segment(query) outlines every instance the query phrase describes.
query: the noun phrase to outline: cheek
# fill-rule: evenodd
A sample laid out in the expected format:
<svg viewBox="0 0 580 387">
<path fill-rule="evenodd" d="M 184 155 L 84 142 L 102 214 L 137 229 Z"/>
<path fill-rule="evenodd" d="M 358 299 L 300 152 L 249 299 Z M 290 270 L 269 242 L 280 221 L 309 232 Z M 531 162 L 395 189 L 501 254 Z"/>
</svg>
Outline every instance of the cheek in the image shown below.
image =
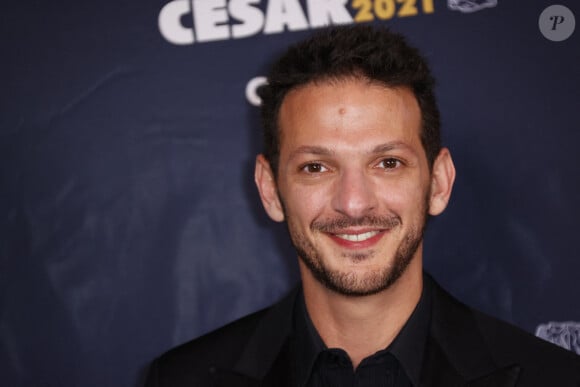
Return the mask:
<svg viewBox="0 0 580 387">
<path fill-rule="evenodd" d="M 287 191 L 287 195 L 285 195 L 285 204 L 288 216 L 293 218 L 293 221 L 302 224 L 310 225 L 315 220 L 320 218 L 324 213 L 324 211 L 331 199 L 328 192 L 326 190 L 319 187 L 301 187 L 297 185 L 294 185 L 295 188 Z"/>
<path fill-rule="evenodd" d="M 413 213 L 418 211 L 424 207 L 428 187 L 410 179 L 397 179 L 399 180 L 389 182 L 388 184 L 383 184 L 379 189 L 379 195 L 381 203 L 388 209 L 392 210 L 401 215 L 405 213 Z"/>
<path fill-rule="evenodd" d="M 386 191 L 386 189 L 384 193 L 382 191 L 380 199 L 381 208 L 400 215 L 404 214 L 406 211 L 405 206 L 405 202 L 410 198 L 402 192 L 392 190 Z"/>
</svg>

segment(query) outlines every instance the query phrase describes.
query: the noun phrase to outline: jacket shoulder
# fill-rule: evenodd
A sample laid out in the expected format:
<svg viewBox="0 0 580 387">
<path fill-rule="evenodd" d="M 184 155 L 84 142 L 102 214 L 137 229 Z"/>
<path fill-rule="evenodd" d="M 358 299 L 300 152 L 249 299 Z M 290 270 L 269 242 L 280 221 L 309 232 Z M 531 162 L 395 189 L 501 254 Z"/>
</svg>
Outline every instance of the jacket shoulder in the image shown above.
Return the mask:
<svg viewBox="0 0 580 387">
<path fill-rule="evenodd" d="M 550 372 L 559 375 L 569 375 L 580 382 L 580 356 L 573 352 L 557 346 L 515 326 L 478 311 L 474 311 L 474 315 L 480 330 L 490 350 L 498 361 L 503 364 L 514 363 L 520 363 L 530 376 L 537 373 L 537 377 L 541 377 L 540 373 Z"/>
<path fill-rule="evenodd" d="M 434 297 L 432 315 L 432 335 L 441 346 L 445 355 L 461 374 L 474 376 L 482 376 L 491 371 L 513 367 L 518 369 L 518 386 L 580 386 L 580 356 L 537 337 L 520 328 L 467 306 L 448 293 L 429 277 L 427 277 L 427 284 L 431 283 Z"/>
<path fill-rule="evenodd" d="M 178 346 L 166 352 L 153 361 L 149 369 L 146 386 L 179 386 L 202 385 L 211 378 L 211 373 L 218 369 L 229 369 L 239 359 L 241 354 L 259 322 L 271 307 L 253 313 L 232 322 L 224 326 Z"/>
<path fill-rule="evenodd" d="M 157 387 L 206 386 L 212 385 L 243 386 L 254 385 L 264 369 L 268 369 L 283 345 L 291 329 L 291 318 L 296 298 L 302 288 L 298 286 L 278 302 L 271 306 L 241 318 L 207 334 L 178 346 L 163 354 L 152 363 L 149 370 L 146 387 Z"/>
</svg>

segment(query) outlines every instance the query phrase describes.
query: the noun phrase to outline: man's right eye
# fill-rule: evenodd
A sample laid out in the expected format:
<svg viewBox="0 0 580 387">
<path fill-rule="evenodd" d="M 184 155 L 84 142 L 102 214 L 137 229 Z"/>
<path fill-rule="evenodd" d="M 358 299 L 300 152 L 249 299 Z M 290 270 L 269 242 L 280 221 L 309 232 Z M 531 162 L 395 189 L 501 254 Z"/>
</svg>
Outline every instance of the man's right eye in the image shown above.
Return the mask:
<svg viewBox="0 0 580 387">
<path fill-rule="evenodd" d="M 301 167 L 301 170 L 307 173 L 315 174 L 318 173 L 326 172 L 328 169 L 321 164 L 319 163 L 309 163 Z"/>
</svg>

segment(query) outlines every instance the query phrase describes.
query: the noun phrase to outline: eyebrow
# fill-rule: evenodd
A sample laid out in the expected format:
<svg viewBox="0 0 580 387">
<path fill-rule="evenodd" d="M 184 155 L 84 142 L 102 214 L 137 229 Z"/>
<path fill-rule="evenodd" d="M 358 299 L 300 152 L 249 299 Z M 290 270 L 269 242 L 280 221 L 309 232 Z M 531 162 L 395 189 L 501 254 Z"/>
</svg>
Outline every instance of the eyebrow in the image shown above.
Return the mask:
<svg viewBox="0 0 580 387">
<path fill-rule="evenodd" d="M 297 156 L 307 154 L 307 155 L 328 156 L 333 156 L 336 152 L 326 147 L 309 145 L 305 145 L 297 148 L 289 154 L 289 159 L 292 159 Z M 388 152 L 397 149 L 403 149 L 411 151 L 414 153 L 413 149 L 403 142 L 399 141 L 390 142 L 378 145 L 369 152 L 371 154 L 378 154 Z"/>
<path fill-rule="evenodd" d="M 407 150 L 411 150 L 413 149 L 403 142 L 399 141 L 393 141 L 395 142 L 391 142 L 379 145 L 374 148 L 371 153 L 377 154 L 386 152 L 391 151 L 395 149 L 400 149 L 402 148 Z"/>
<path fill-rule="evenodd" d="M 323 156 L 331 156 L 335 154 L 335 152 L 327 148 L 319 146 L 314 146 L 304 145 L 306 146 L 301 146 L 296 149 L 292 151 L 289 157 L 291 159 L 301 154 L 307 154 Z"/>
</svg>

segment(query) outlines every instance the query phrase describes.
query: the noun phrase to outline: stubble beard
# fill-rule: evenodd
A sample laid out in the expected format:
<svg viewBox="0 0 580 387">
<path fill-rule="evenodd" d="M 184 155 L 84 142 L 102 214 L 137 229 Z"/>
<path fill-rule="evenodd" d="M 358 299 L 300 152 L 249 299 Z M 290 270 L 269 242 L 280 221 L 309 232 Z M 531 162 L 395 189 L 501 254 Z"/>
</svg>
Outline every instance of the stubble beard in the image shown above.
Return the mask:
<svg viewBox="0 0 580 387">
<path fill-rule="evenodd" d="M 328 289 L 345 296 L 358 297 L 380 293 L 393 285 L 407 269 L 422 242 L 427 220 L 427 203 L 424 202 L 422 212 L 422 217 L 415 227 L 411 227 L 403 237 L 393 256 L 391 263 L 377 269 L 371 270 L 363 274 L 358 274 L 352 271 L 332 270 L 326 265 L 321 254 L 307 237 L 299 231 L 292 219 L 287 217 L 287 226 L 294 246 L 300 259 L 316 279 Z M 334 230 L 351 226 L 366 226 L 386 229 L 389 233 L 403 225 L 400 217 L 395 215 L 387 216 L 367 216 L 356 219 L 345 217 L 329 220 L 313 222 L 310 227 L 313 233 L 330 232 Z M 375 252 L 371 251 L 364 253 L 346 253 L 340 258 L 356 262 L 370 258 Z"/>
</svg>

